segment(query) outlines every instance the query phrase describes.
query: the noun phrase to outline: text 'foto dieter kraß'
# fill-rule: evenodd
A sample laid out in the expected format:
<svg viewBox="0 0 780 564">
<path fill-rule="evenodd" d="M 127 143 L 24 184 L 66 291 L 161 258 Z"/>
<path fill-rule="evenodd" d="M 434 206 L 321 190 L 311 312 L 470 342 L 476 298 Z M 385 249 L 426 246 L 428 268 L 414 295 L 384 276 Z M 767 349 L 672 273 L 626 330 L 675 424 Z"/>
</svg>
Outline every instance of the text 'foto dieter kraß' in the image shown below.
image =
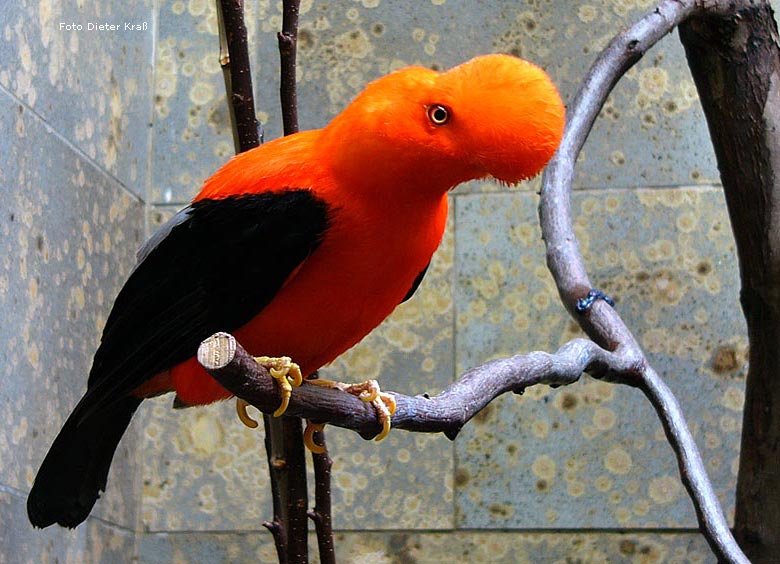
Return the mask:
<svg viewBox="0 0 780 564">
<path fill-rule="evenodd" d="M 77 23 L 73 22 L 69 23 L 63 22 L 59 22 L 59 30 L 64 31 L 110 32 L 125 31 L 145 31 L 149 30 L 148 22 L 119 22 L 115 23 L 109 22 L 97 22 Z"/>
</svg>

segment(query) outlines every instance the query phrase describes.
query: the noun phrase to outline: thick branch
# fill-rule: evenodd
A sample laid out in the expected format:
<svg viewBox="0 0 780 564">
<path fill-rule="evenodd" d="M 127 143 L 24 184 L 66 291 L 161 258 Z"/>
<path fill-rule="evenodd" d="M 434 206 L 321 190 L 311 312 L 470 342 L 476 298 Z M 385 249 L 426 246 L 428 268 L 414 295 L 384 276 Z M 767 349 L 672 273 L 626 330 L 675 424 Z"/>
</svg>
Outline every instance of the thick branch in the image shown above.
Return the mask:
<svg viewBox="0 0 780 564">
<path fill-rule="evenodd" d="M 577 339 L 568 343 L 552 354 L 537 352 L 489 362 L 467 372 L 452 385 L 436 396 L 408 396 L 391 392 L 397 401 L 397 409 L 392 418 L 392 428 L 421 432 L 442 432 L 451 439 L 455 438 L 462 427 L 493 399 L 507 392 L 521 393 L 528 387 L 538 384 L 557 386 L 576 382 L 584 371 L 599 373 L 607 366 L 628 370 L 632 368 L 622 365 L 619 357 L 602 349 L 589 340 Z M 281 397 L 278 387 L 265 368 L 259 365 L 228 333 L 218 333 L 202 342 L 198 352 L 198 361 L 227 390 L 248 402 L 264 413 L 271 413 L 277 408 Z M 346 392 L 305 383 L 294 389 L 286 415 L 301 417 L 356 431 L 365 439 L 373 438 L 381 429 L 376 413 L 371 405 Z"/>
<path fill-rule="evenodd" d="M 613 87 L 628 69 L 635 64 L 648 49 L 688 17 L 705 10 L 721 12 L 731 10 L 729 2 L 698 3 L 691 0 L 665 0 L 630 28 L 615 37 L 595 61 L 569 106 L 566 129 L 561 146 L 546 170 L 541 193 L 540 219 L 547 252 L 547 262 L 564 304 L 588 335 L 598 343 L 624 358 L 623 363 L 634 364 L 642 369 L 623 372 L 610 370 L 604 375 L 610 380 L 639 387 L 650 401 L 662 421 L 668 439 L 676 454 L 682 479 L 694 504 L 701 529 L 712 549 L 721 562 L 746 564 L 748 560 L 733 539 L 679 405 L 659 376 L 649 365 L 635 338 L 614 309 L 602 301 L 597 301 L 585 315 L 576 314 L 575 302 L 586 295 L 591 287 L 572 227 L 571 194 L 575 163 L 596 118 Z"/>
<path fill-rule="evenodd" d="M 741 300 L 747 323 L 750 355 L 746 387 L 735 518 L 735 532 L 745 550 L 756 563 L 780 563 L 780 408 L 780 380 L 780 350 L 777 345 L 780 338 L 780 126 L 780 52 L 777 28 L 769 2 L 750 3 L 742 0 L 728 17 L 704 16 L 692 19 L 679 30 L 708 124 L 717 159 L 737 248 L 742 285 Z"/>
</svg>

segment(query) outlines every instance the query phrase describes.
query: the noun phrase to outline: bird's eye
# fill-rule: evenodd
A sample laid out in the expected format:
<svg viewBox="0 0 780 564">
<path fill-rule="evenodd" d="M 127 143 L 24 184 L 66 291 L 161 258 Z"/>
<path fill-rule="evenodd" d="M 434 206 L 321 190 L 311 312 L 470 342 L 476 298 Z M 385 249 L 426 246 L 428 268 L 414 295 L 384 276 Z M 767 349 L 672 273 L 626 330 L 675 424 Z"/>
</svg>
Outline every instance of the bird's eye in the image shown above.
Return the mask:
<svg viewBox="0 0 780 564">
<path fill-rule="evenodd" d="M 438 104 L 434 104 L 429 106 L 427 110 L 427 114 L 430 121 L 435 125 L 444 125 L 449 121 L 450 117 L 450 112 L 448 108 L 442 105 Z"/>
</svg>

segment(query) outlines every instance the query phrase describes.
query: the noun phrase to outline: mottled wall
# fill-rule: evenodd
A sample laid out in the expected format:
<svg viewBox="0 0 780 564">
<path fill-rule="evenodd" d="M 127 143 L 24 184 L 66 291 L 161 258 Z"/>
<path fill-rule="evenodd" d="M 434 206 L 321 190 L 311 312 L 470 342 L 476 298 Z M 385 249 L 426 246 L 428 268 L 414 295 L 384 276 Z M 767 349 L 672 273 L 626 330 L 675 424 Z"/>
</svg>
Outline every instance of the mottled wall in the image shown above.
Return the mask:
<svg viewBox="0 0 780 564">
<path fill-rule="evenodd" d="M 0 508 L 0 563 L 45 562 L 128 562 L 135 550 L 135 531 L 140 502 L 137 427 L 132 429 L 119 448 L 108 493 L 85 525 L 72 532 L 57 527 L 35 532 L 26 519 L 25 500 L 36 471 L 61 424 L 83 391 L 91 361 L 110 304 L 133 263 L 135 250 L 145 234 L 144 202 L 149 180 L 149 167 L 153 40 L 152 32 L 87 32 L 87 22 L 154 22 L 152 1 L 62 3 L 50 1 L 5 2 L 0 13 L 0 210 Z M 60 30 L 59 23 L 82 23 L 83 31 Z"/>
<path fill-rule="evenodd" d="M 677 478 L 676 464 L 650 407 L 637 392 L 588 380 L 557 391 L 541 388 L 497 401 L 465 429 L 454 444 L 443 438 L 395 432 L 382 444 L 367 443 L 350 433 L 331 428 L 328 437 L 335 463 L 334 510 L 342 562 L 714 562 L 696 528 L 695 514 Z M 631 71 L 612 95 L 584 151 L 576 181 L 576 227 L 593 280 L 617 299 L 617 306 L 685 408 L 719 495 L 729 513 L 733 506 L 746 345 L 737 299 L 737 275 L 733 243 L 704 119 L 677 39 L 673 34 Z M 561 306 L 546 268 L 536 215 L 538 181 L 513 189 L 486 182 L 463 186 L 454 193 L 448 234 L 420 291 L 374 334 L 327 370 L 331 376 L 353 380 L 379 377 L 386 387 L 408 393 L 437 392 L 468 367 L 494 357 L 537 349 L 552 350 L 578 333 Z M 312 0 L 302 2 L 298 77 L 302 128 L 319 127 L 337 113 L 370 79 L 410 63 L 445 69 L 481 52 L 500 51 L 522 55 L 546 67 L 568 100 L 590 62 L 613 34 L 652 6 L 652 0 L 614 1 Z M 271 514 L 261 435 L 235 421 L 232 404 L 173 414 L 166 398 L 146 406 L 144 490 L 140 555 L 144 563 L 274 561 L 269 535 L 251 533 Z M 223 82 L 216 58 L 216 20 L 211 1 L 160 1 L 155 93 L 155 135 L 150 224 L 157 225 L 195 194 L 199 183 L 233 152 L 222 95 Z M 282 17 L 277 2 L 259 1 L 247 3 L 258 110 L 270 139 L 280 135 L 276 40 Z"/>
<path fill-rule="evenodd" d="M 202 181 L 233 153 L 217 53 L 216 19 L 212 0 L 105 3 L 87 0 L 70 7 L 51 1 L 17 3 L 0 11 L 0 243 L 0 318 L 4 320 L 0 393 L 0 562 L 54 560 L 128 562 L 137 548 L 142 563 L 275 561 L 269 535 L 259 525 L 271 512 L 261 434 L 239 425 L 231 404 L 173 413 L 167 397 L 144 404 L 112 470 L 110 488 L 86 526 L 75 531 L 32 532 L 24 515 L 24 499 L 38 465 L 67 411 L 77 400 L 109 305 L 130 267 L 145 219 L 152 229 L 192 197 Z M 328 429 L 334 464 L 334 506 L 340 562 L 672 563 L 714 562 L 696 528 L 694 513 L 677 479 L 677 468 L 654 415 L 637 392 L 586 380 L 558 391 L 541 388 L 497 401 L 465 429 L 454 444 L 443 437 L 394 432 L 383 444 L 367 443 L 352 433 Z M 615 297 L 620 311 L 683 404 L 723 504 L 732 511 L 746 346 L 738 303 L 734 247 L 701 110 L 675 35 L 652 51 L 616 88 L 585 149 L 577 175 L 576 227 L 593 280 Z M 387 388 L 407 393 L 438 392 L 466 368 L 496 356 L 557 347 L 578 332 L 561 307 L 545 265 L 536 216 L 538 180 L 513 189 L 483 182 L 461 187 L 453 195 L 448 233 L 418 294 L 375 333 L 327 370 L 332 377 L 355 380 L 378 376 Z M 323 126 L 372 78 L 410 63 L 445 69 L 481 52 L 504 51 L 527 57 L 547 69 L 568 100 L 587 66 L 614 33 L 653 5 L 652 0 L 571 2 L 560 0 L 303 0 L 301 14 L 299 82 L 302 128 Z M 249 0 L 246 7 L 259 112 L 269 139 L 280 135 L 276 40 L 282 17 L 277 2 Z M 59 21 L 148 21 L 150 30 L 136 34 L 64 33 Z"/>
</svg>

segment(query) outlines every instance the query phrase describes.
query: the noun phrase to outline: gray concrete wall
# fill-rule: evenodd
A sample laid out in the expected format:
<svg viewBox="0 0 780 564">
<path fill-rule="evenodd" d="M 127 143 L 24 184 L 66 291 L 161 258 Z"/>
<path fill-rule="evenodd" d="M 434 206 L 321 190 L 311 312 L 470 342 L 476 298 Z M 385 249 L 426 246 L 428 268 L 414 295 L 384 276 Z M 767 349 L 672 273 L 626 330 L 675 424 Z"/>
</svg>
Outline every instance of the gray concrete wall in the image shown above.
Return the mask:
<svg viewBox="0 0 780 564">
<path fill-rule="evenodd" d="M 137 549 L 140 563 L 275 561 L 270 537 L 259 524 L 271 515 L 262 433 L 245 429 L 235 418 L 232 403 L 173 413 L 168 397 L 144 403 L 112 472 L 110 488 L 85 529 L 32 532 L 24 514 L 24 498 L 43 454 L 80 392 L 108 307 L 131 266 L 145 217 L 152 229 L 196 194 L 201 182 L 233 153 L 217 50 L 215 3 L 204 0 L 103 4 L 88 2 L 73 11 L 45 1 L 22 4 L 0 14 L 0 143 L 1 319 L 0 454 L 0 544 L 8 562 L 38 561 L 39 555 L 66 555 L 71 561 L 128 562 Z M 676 464 L 651 409 L 637 392 L 586 379 L 571 387 L 502 398 L 466 428 L 454 444 L 442 437 L 393 432 L 383 444 L 367 443 L 352 433 L 328 429 L 334 465 L 334 513 L 340 562 L 564 562 L 613 563 L 714 562 L 696 528 L 695 514 L 677 478 Z M 675 34 L 651 51 L 614 91 L 585 149 L 575 185 L 576 228 L 593 281 L 614 296 L 623 315 L 684 406 L 722 503 L 732 513 L 747 345 L 739 307 L 734 246 L 703 116 Z M 355 380 L 378 377 L 385 387 L 407 393 L 438 392 L 464 370 L 489 358 L 537 349 L 552 350 L 578 333 L 564 313 L 545 265 L 536 216 L 538 179 L 512 189 L 488 182 L 466 184 L 453 193 L 448 233 L 418 294 L 363 343 L 327 368 L 330 377 Z M 444 69 L 483 52 L 516 53 L 545 67 L 568 100 L 599 49 L 616 32 L 652 6 L 652 1 L 315 0 L 302 2 L 299 83 L 301 128 L 322 127 L 371 79 L 409 63 Z M 282 17 L 276 2 L 252 1 L 246 5 L 258 111 L 269 139 L 280 135 L 276 40 Z M 150 22 L 147 33 L 89 34 L 58 30 L 59 21 L 93 21 L 105 18 Z"/>
<path fill-rule="evenodd" d="M 135 532 L 141 501 L 138 427 L 133 427 L 121 444 L 113 468 L 108 492 L 86 524 L 74 532 L 52 527 L 43 532 L 32 530 L 26 517 L 25 500 L 38 466 L 68 413 L 80 397 L 110 304 L 133 264 L 135 249 L 145 236 L 145 204 L 149 173 L 153 38 L 151 30 L 133 33 L 86 31 L 88 21 L 154 21 L 152 2 L 109 3 L 7 2 L 0 11 L 0 209 L 0 438 L 0 562 L 126 562 L 135 551 Z M 60 23 L 83 23 L 84 31 L 60 30 Z"/>
</svg>

